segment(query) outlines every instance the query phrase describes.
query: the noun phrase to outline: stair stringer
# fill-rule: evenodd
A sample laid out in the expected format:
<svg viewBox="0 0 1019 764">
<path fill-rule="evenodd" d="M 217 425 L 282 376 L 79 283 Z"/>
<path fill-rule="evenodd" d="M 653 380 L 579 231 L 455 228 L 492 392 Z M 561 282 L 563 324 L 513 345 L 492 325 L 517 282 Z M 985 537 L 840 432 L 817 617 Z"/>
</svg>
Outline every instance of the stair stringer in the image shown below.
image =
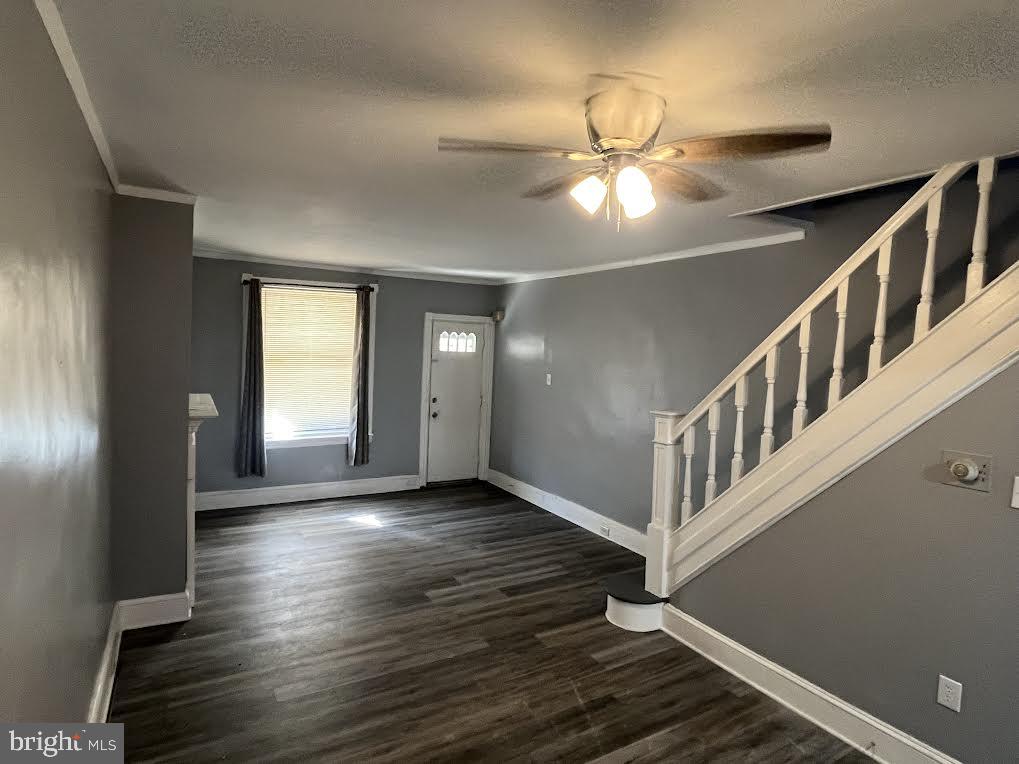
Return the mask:
<svg viewBox="0 0 1019 764">
<path fill-rule="evenodd" d="M 1019 262 L 939 324 L 930 333 L 902 353 L 751 472 L 670 535 L 669 591 L 674 591 L 894 443 L 987 380 L 1019 361 Z"/>
</svg>

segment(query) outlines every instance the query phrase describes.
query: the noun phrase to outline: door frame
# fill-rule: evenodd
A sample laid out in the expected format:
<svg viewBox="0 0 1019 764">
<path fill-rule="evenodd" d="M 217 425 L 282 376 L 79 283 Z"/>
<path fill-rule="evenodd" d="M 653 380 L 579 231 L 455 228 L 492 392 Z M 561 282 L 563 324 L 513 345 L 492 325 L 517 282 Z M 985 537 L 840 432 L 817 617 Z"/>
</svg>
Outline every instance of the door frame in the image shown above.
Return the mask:
<svg viewBox="0 0 1019 764">
<path fill-rule="evenodd" d="M 481 410 L 479 429 L 479 452 L 477 478 L 484 480 L 488 475 L 491 426 L 491 407 L 494 365 L 494 320 L 489 316 L 459 315 L 425 312 L 424 320 L 421 383 L 421 398 L 419 444 L 419 466 L 418 483 L 419 487 L 427 484 L 429 421 L 429 394 L 432 362 L 432 335 L 435 321 L 449 321 L 461 323 L 476 324 L 482 328 L 483 336 Z"/>
</svg>

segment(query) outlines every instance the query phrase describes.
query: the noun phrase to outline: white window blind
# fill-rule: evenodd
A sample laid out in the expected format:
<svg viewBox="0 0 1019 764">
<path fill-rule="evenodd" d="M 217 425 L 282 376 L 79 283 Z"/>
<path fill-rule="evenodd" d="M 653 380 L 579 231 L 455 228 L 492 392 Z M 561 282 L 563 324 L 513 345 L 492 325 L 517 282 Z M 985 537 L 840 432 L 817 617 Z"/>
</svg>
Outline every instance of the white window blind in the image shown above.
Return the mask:
<svg viewBox="0 0 1019 764">
<path fill-rule="evenodd" d="M 356 293 L 347 290 L 303 288 L 299 286 L 264 285 L 262 293 L 263 327 L 263 351 L 265 387 L 265 427 L 267 440 L 283 440 L 321 435 L 345 434 L 349 427 Z"/>
</svg>

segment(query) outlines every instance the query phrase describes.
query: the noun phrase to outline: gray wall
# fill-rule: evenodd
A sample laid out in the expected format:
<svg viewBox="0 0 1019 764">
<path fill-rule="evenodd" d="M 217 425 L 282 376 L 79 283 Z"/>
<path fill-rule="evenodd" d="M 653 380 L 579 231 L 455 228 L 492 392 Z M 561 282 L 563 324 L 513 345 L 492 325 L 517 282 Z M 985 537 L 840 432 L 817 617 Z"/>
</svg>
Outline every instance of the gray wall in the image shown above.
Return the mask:
<svg viewBox="0 0 1019 764">
<path fill-rule="evenodd" d="M 1017 603 L 1019 512 L 1007 508 L 1012 476 L 1019 471 L 1019 367 L 1013 367 L 688 584 L 677 596 L 679 606 L 724 633 L 860 707 L 965 761 L 1014 761 L 1019 755 L 1015 721 L 1019 622 Z M 492 464 L 497 469 L 640 529 L 650 516 L 651 431 L 649 409 L 688 410 L 921 185 L 915 182 L 788 211 L 814 220 L 806 241 L 744 252 L 504 287 L 507 318 L 497 331 Z M 977 200 L 972 172 L 950 190 L 939 239 L 935 321 L 961 305 Z M 886 362 L 911 342 L 926 239 L 922 216 L 895 238 Z M 989 279 L 1019 260 L 1019 169 L 1014 159 L 1002 165 L 992 198 Z M 877 292 L 872 263 L 850 281 L 847 392 L 864 380 Z M 941 447 L 993 454 L 998 465 L 994 494 L 988 496 L 937 485 L 923 475 L 939 461 Z M 808 404 L 814 417 L 823 412 L 835 327 L 831 300 L 814 315 Z M 795 334 L 783 343 L 776 420 L 779 445 L 788 439 L 799 358 Z M 747 430 L 748 467 L 756 465 L 764 389 L 762 369 L 751 372 Z M 957 715 L 933 703 L 938 672 L 964 682 L 963 713 Z M 727 465 L 731 456 L 732 394 L 724 400 L 718 464 Z M 694 475 L 695 505 L 701 505 L 707 448 L 702 422 Z M 721 468 L 721 489 L 727 486 L 728 468 Z"/>
<path fill-rule="evenodd" d="M 650 519 L 651 409 L 686 410 L 695 405 L 921 185 L 918 181 L 787 212 L 813 218 L 813 227 L 801 242 L 645 266 L 506 286 L 503 294 L 508 316 L 497 329 L 492 452 L 493 468 L 581 504 L 632 527 L 643 529 Z M 965 266 L 971 242 L 977 192 L 971 175 L 950 190 L 939 242 L 935 319 L 942 318 L 962 302 Z M 922 216 L 897 237 L 893 260 L 886 361 L 909 345 L 926 243 Z M 877 283 L 871 263 L 852 279 L 849 305 L 847 392 L 864 378 L 877 295 Z M 992 277 L 1019 256 L 1019 174 L 1014 163 L 1004 168 L 996 186 L 992 211 L 990 273 Z M 813 416 L 823 412 L 835 333 L 834 307 L 830 300 L 814 315 L 808 403 Z M 789 438 L 799 356 L 795 333 L 783 343 L 777 390 L 777 443 Z M 748 468 L 756 464 L 765 386 L 761 366 L 751 373 L 746 442 Z M 718 464 L 730 461 L 733 410 L 731 392 L 724 402 Z M 695 466 L 695 504 L 700 505 L 706 466 L 706 423 L 701 422 Z M 727 486 L 728 470 L 720 470 L 720 490 Z M 552 372 L 552 387 L 545 386 L 545 371 Z"/>
<path fill-rule="evenodd" d="M 489 315 L 497 305 L 498 287 L 402 278 L 204 258 L 194 259 L 191 391 L 212 393 L 221 416 L 202 425 L 198 435 L 197 462 L 197 487 L 200 492 L 411 474 L 417 474 L 423 320 L 426 312 L 478 315 Z M 237 478 L 234 468 L 242 339 L 241 334 L 242 298 L 241 275 L 246 272 L 269 277 L 341 282 L 378 282 L 375 352 L 374 433 L 369 464 L 350 468 L 345 461 L 345 445 L 269 450 L 267 477 Z"/>
<path fill-rule="evenodd" d="M 185 584 L 186 527 L 186 451 L 189 372 L 193 206 L 118 195 L 114 200 L 113 311 L 113 447 L 114 559 L 118 599 L 182 592 Z"/>
<path fill-rule="evenodd" d="M 1019 366 L 1011 367 L 695 579 L 678 593 L 678 606 L 709 625 L 863 709 L 966 762 L 1019 761 L 1017 702 L 1019 695 L 1019 511 L 1009 507 L 1013 476 L 1019 474 Z M 990 495 L 946 486 L 932 480 L 943 448 L 993 455 L 995 468 Z M 934 704 L 939 672 L 964 683 L 960 715 Z"/>
<path fill-rule="evenodd" d="M 107 177 L 37 12 L 30 0 L 13 0 L 0 5 L 0 210 L 0 338 L 4 367 L 0 375 L 0 585 L 0 677 L 0 718 L 9 721 L 84 720 L 111 613 L 110 533 L 111 515 L 109 493 L 110 458 L 107 334 L 110 188 Z"/>
</svg>

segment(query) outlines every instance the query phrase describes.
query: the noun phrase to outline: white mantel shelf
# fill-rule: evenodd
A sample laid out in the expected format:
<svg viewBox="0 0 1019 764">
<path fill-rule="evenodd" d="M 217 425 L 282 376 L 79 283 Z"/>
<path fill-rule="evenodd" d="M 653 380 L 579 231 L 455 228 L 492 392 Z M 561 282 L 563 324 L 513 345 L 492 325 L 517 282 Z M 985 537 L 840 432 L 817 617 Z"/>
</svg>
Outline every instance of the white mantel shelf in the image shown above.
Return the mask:
<svg viewBox="0 0 1019 764">
<path fill-rule="evenodd" d="M 194 420 L 201 420 L 218 417 L 218 411 L 211 395 L 207 393 L 189 393 L 189 419 Z"/>
</svg>

